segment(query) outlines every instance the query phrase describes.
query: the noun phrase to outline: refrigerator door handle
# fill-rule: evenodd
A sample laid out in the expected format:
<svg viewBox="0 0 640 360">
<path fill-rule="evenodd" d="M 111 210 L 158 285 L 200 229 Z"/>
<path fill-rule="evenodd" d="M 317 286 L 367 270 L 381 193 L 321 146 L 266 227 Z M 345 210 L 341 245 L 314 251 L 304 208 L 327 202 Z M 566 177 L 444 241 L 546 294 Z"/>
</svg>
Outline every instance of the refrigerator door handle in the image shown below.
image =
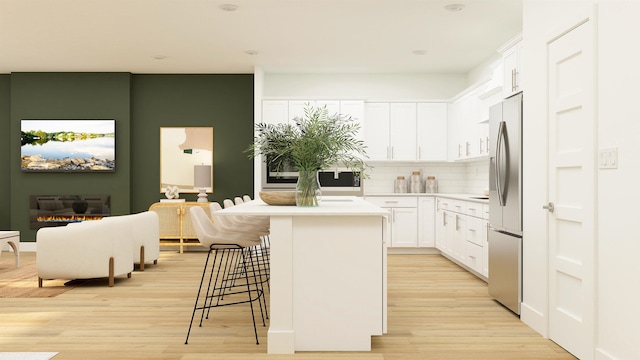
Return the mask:
<svg viewBox="0 0 640 360">
<path fill-rule="evenodd" d="M 500 206 L 504 206 L 506 201 L 505 200 L 505 190 L 506 184 L 502 181 L 504 176 L 504 175 L 508 174 L 508 169 L 503 168 L 503 164 L 505 164 L 504 168 L 509 161 L 505 162 L 503 156 L 504 156 L 503 151 L 505 151 L 505 146 L 503 146 L 505 141 L 505 122 L 501 121 L 499 126 L 497 139 L 496 154 L 496 187 L 499 203 Z"/>
</svg>

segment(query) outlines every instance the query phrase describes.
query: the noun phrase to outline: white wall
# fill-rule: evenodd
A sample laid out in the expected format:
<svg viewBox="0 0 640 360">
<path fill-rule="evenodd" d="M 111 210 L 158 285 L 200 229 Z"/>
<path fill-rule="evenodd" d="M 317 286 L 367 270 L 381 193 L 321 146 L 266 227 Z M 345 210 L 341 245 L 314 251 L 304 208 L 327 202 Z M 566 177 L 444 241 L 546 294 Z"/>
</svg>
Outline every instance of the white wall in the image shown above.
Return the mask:
<svg viewBox="0 0 640 360">
<path fill-rule="evenodd" d="M 619 163 L 617 170 L 597 170 L 597 193 L 596 327 L 594 334 L 596 341 L 595 358 L 599 360 L 608 359 L 637 359 L 640 352 L 640 344 L 637 340 L 637 327 L 640 322 L 640 267 L 640 234 L 637 230 L 637 210 L 632 207 L 640 200 L 640 193 L 636 190 L 640 172 L 640 163 L 637 159 L 640 154 L 640 109 L 637 105 L 638 87 L 640 83 L 640 51 L 634 36 L 640 32 L 640 23 L 636 20 L 640 11 L 640 4 L 636 1 L 552 1 L 524 0 L 523 32 L 524 46 L 523 73 L 525 85 L 524 108 L 524 217 L 524 299 L 522 320 L 544 335 L 548 335 L 547 322 L 547 271 L 548 267 L 547 228 L 547 214 L 539 209 L 547 197 L 546 146 L 547 142 L 546 109 L 546 39 L 555 27 L 546 24 L 558 24 L 579 11 L 581 7 L 597 5 L 597 101 L 598 141 L 597 148 L 618 147 Z"/>
<path fill-rule="evenodd" d="M 619 165 L 617 170 L 598 170 L 598 231 L 597 324 L 597 345 L 599 352 L 608 353 L 612 359 L 637 359 L 640 355 L 640 343 L 637 335 L 640 322 L 640 233 L 638 229 L 638 212 L 636 205 L 640 203 L 639 185 L 640 173 L 640 110 L 638 104 L 640 77 L 640 46 L 635 38 L 640 32 L 640 3 L 636 1 L 601 1 L 598 5 L 598 72 L 598 148 L 618 147 Z"/>
</svg>

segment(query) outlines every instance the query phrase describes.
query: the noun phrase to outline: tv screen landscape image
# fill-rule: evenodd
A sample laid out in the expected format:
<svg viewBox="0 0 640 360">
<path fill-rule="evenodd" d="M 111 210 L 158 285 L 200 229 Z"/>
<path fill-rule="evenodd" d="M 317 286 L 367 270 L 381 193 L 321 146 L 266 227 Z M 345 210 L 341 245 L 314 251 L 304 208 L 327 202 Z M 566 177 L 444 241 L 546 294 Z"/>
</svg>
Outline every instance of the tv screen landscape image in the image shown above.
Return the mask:
<svg viewBox="0 0 640 360">
<path fill-rule="evenodd" d="M 115 172 L 115 120 L 21 120 L 21 170 L 37 172 Z"/>
</svg>

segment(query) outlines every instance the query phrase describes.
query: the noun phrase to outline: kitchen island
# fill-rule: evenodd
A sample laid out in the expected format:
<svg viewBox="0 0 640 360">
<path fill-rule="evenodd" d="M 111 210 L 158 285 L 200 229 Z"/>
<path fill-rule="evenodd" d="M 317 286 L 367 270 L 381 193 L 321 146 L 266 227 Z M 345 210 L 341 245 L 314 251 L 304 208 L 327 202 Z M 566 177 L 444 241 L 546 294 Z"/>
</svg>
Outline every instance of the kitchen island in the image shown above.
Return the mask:
<svg viewBox="0 0 640 360">
<path fill-rule="evenodd" d="M 371 336 L 386 333 L 386 248 L 388 211 L 357 197 L 324 197 L 319 207 L 270 206 L 258 199 L 220 211 L 220 215 L 257 215 L 270 217 L 270 322 L 268 333 L 268 354 L 290 354 L 296 351 L 371 351 Z"/>
</svg>

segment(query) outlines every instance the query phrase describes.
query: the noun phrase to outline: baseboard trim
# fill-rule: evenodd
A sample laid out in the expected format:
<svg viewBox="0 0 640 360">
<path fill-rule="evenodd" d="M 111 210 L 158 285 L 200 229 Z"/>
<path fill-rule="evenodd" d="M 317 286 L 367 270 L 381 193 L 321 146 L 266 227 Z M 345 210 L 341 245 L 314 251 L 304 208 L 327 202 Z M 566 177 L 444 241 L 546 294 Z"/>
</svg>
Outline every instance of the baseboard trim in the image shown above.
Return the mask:
<svg viewBox="0 0 640 360">
<path fill-rule="evenodd" d="M 601 348 L 596 348 L 596 353 L 595 360 L 619 360 L 619 359 L 606 352 Z"/>
<path fill-rule="evenodd" d="M 547 319 L 543 313 L 539 311 L 525 303 L 521 303 L 521 310 L 520 319 L 527 325 L 540 334 L 545 338 L 548 338 L 548 323 Z"/>
<path fill-rule="evenodd" d="M 441 252 L 435 248 L 419 247 L 421 248 L 415 247 L 416 248 L 404 247 L 387 247 L 387 254 L 441 254 Z"/>
</svg>

